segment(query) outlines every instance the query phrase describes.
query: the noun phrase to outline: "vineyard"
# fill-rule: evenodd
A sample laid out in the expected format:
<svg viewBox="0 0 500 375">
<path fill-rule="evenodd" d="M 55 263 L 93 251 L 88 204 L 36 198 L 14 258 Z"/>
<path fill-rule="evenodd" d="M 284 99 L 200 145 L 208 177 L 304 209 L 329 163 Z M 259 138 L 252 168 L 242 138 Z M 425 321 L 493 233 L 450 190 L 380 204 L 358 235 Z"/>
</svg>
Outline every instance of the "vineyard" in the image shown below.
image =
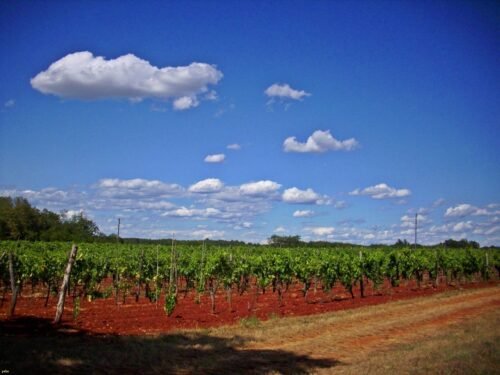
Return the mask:
<svg viewBox="0 0 500 375">
<path fill-rule="evenodd" d="M 196 246 L 172 243 L 172 246 L 107 244 L 81 244 L 78 249 L 69 280 L 67 294 L 73 298 L 73 315 L 77 315 L 81 300 L 90 303 L 98 299 L 114 300 L 114 304 L 123 304 L 130 299 L 162 307 L 166 316 L 171 316 L 176 310 L 179 298 L 192 298 L 192 304 L 199 304 L 202 299 L 209 300 L 206 313 L 216 314 L 219 303 L 227 304 L 233 310 L 232 301 L 235 296 L 250 295 L 256 300 L 260 294 L 273 295 L 278 306 L 284 305 L 284 298 L 291 290 L 299 292 L 306 303 L 312 291 L 321 290 L 330 302 L 335 303 L 333 289 L 341 287 L 351 299 L 365 297 L 368 288 L 373 292 L 385 285 L 395 289 L 402 283 L 413 282 L 417 289 L 424 284 L 436 288 L 442 284 L 460 286 L 475 281 L 497 280 L 500 267 L 500 252 L 493 250 L 429 248 L 425 249 L 396 249 L 388 247 L 368 248 L 278 248 L 262 246 L 216 247 L 204 244 Z M 0 242 L 0 269 L 3 306 L 8 290 L 15 290 L 20 294 L 23 289 L 43 295 L 45 307 L 50 306 L 50 297 L 57 295 L 63 278 L 70 248 L 69 243 L 19 242 Z"/>
</svg>

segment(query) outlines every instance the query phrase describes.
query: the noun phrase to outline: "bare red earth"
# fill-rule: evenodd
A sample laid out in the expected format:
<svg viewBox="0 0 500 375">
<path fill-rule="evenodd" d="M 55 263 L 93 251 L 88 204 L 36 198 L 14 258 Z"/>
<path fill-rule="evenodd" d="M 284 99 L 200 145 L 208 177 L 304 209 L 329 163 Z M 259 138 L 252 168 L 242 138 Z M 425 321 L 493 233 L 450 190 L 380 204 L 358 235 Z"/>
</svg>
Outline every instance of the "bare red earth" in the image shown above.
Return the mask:
<svg viewBox="0 0 500 375">
<path fill-rule="evenodd" d="M 378 292 L 367 286 L 364 299 L 360 297 L 359 289 L 355 289 L 354 299 L 340 286 L 335 288 L 331 294 L 325 293 L 319 288 L 315 291 L 311 288 L 306 301 L 298 283 L 284 294 L 281 307 L 277 295 L 268 288 L 265 293 L 256 292 L 255 286 L 241 296 L 234 290 L 232 294 L 232 310 L 226 299 L 226 291 L 220 290 L 216 297 L 216 312 L 212 315 L 209 295 L 202 295 L 198 303 L 195 302 L 195 295 L 179 293 L 177 305 L 172 315 L 168 318 L 163 308 L 164 297 L 159 299 L 158 304 L 151 302 L 142 295 L 137 303 L 134 296 L 128 296 L 123 304 L 122 297 L 117 305 L 114 298 L 98 299 L 91 302 L 81 299 L 78 316 L 74 319 L 74 302 L 72 298 L 67 298 L 63 319 L 65 329 L 97 334 L 139 335 L 156 334 L 178 329 L 191 328 L 207 328 L 234 324 L 245 318 L 254 316 L 262 320 L 275 316 L 301 316 L 373 305 L 399 300 L 434 294 L 458 288 L 442 284 L 435 288 L 429 285 L 417 288 L 414 282 L 403 283 L 402 286 L 393 288 L 386 284 Z M 47 307 L 44 307 L 45 297 L 28 296 L 26 291 L 18 300 L 15 312 L 16 318 L 54 319 L 57 297 L 51 297 Z M 8 329 L 7 311 L 10 299 L 8 294 L 0 309 L 0 328 Z M 460 288 L 478 288 L 497 285 L 498 281 L 474 282 L 461 285 Z"/>
</svg>

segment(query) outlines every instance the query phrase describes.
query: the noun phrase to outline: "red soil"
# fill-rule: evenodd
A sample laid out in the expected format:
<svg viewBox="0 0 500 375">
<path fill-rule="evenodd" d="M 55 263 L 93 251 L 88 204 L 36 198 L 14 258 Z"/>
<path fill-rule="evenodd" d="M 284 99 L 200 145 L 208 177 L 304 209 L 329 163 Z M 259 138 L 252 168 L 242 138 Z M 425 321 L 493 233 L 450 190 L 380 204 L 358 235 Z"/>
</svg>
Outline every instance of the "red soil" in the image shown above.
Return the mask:
<svg viewBox="0 0 500 375">
<path fill-rule="evenodd" d="M 160 298 L 157 305 L 142 295 L 137 303 L 133 295 L 128 296 L 123 304 L 121 296 L 117 305 L 114 298 L 98 299 L 93 301 L 81 300 L 77 319 L 73 317 L 73 299 L 69 297 L 66 301 L 66 306 L 63 316 L 64 330 L 69 331 L 102 334 L 135 335 L 156 334 L 178 329 L 193 328 L 207 328 L 235 324 L 243 318 L 254 316 L 262 320 L 275 316 L 301 316 L 379 304 L 387 302 L 429 295 L 458 288 L 454 286 L 447 286 L 443 283 L 436 288 L 427 285 L 417 288 L 414 282 L 402 283 L 402 286 L 393 288 L 386 284 L 376 292 L 369 285 L 365 289 L 365 298 L 359 297 L 359 289 L 355 289 L 354 299 L 340 286 L 336 287 L 331 294 L 325 293 L 319 287 L 315 293 L 312 287 L 305 301 L 299 283 L 284 293 L 281 307 L 278 301 L 278 295 L 269 289 L 263 294 L 260 290 L 258 295 L 254 287 L 240 296 L 235 290 L 232 294 L 232 311 L 226 299 L 226 291 L 220 290 L 216 297 L 216 314 L 211 313 L 210 297 L 206 294 L 200 297 L 199 303 L 195 303 L 195 294 L 190 292 L 186 295 L 179 293 L 176 308 L 169 318 L 165 313 L 163 307 L 164 297 Z M 16 319 L 54 319 L 57 300 L 53 295 L 49 300 L 48 306 L 44 307 L 45 297 L 27 296 L 26 292 L 18 300 L 15 312 Z M 9 321 L 6 316 L 11 296 L 7 296 L 0 309 L 0 328 L 8 333 Z M 489 282 L 475 282 L 462 285 L 459 288 L 480 288 L 498 284 L 498 280 Z"/>
</svg>

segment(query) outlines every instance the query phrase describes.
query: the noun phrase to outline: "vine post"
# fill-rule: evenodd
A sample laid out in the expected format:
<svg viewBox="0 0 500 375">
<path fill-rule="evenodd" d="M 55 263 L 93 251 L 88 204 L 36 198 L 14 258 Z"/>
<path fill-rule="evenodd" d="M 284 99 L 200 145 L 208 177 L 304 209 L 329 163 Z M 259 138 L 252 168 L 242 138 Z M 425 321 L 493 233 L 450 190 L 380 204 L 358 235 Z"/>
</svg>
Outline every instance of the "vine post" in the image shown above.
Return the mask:
<svg viewBox="0 0 500 375">
<path fill-rule="evenodd" d="M 19 287 L 16 282 L 16 278 L 14 268 L 13 261 L 13 257 L 12 250 L 10 250 L 8 255 L 9 265 L 9 272 L 11 287 L 12 294 L 10 308 L 9 306 L 8 316 L 9 318 L 13 316 L 15 310 L 17 299 L 19 288 Z"/>
<path fill-rule="evenodd" d="M 74 243 L 69 256 L 69 257 L 62 283 L 57 306 L 55 318 L 53 322 L 55 324 L 59 324 L 63 313 L 66 294 L 68 288 L 70 275 L 73 263 L 74 263 L 78 249 L 78 248 Z"/>
<path fill-rule="evenodd" d="M 361 250 L 359 251 L 360 265 L 360 289 L 361 297 L 363 298 L 365 297 L 364 288 L 364 269 L 363 258 L 363 254 Z"/>
<path fill-rule="evenodd" d="M 155 301 L 156 309 L 158 306 L 158 286 L 159 268 L 159 245 L 157 245 L 156 250 L 156 267 L 155 290 Z"/>
</svg>

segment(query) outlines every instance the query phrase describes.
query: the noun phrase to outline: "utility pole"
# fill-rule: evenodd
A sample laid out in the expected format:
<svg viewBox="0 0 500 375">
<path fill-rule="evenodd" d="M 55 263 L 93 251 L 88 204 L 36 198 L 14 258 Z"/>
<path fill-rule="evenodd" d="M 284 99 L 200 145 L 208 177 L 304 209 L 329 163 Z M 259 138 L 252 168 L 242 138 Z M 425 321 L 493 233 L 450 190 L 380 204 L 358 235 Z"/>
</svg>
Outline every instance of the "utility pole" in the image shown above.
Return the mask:
<svg viewBox="0 0 500 375">
<path fill-rule="evenodd" d="M 120 234 L 120 229 L 121 219 L 119 218 L 118 217 L 117 233 L 117 242 L 119 242 Z"/>
<path fill-rule="evenodd" d="M 416 213 L 415 216 L 415 231 L 414 246 L 414 250 L 416 250 L 417 240 L 417 221 L 418 213 Z"/>
</svg>

